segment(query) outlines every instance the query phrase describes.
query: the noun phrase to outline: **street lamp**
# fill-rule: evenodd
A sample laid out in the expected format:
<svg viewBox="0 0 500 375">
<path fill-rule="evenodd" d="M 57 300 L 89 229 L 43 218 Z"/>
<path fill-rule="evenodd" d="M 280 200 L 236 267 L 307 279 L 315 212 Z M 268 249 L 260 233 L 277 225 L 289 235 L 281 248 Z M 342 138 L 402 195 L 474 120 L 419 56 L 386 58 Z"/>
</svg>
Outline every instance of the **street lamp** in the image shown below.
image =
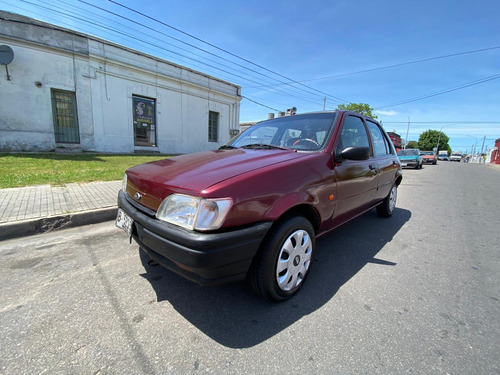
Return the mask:
<svg viewBox="0 0 500 375">
<path fill-rule="evenodd" d="M 445 127 L 450 126 L 455 124 L 450 124 L 442 126 L 439 132 L 439 133 L 436 149 L 436 153 L 439 153 L 439 146 L 440 138 L 442 133 L 442 129 Z"/>
</svg>

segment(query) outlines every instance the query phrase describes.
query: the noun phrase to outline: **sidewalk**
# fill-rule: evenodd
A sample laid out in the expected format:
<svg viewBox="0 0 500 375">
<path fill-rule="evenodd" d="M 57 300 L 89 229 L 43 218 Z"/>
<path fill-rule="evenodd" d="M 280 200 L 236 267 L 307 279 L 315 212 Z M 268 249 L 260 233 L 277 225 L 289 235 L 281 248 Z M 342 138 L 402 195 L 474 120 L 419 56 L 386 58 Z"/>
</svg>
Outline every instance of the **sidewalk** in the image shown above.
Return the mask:
<svg viewBox="0 0 500 375">
<path fill-rule="evenodd" d="M 121 188 L 121 181 L 111 181 L 109 182 L 95 182 L 82 184 L 72 183 L 61 186 L 40 185 L 17 188 L 0 189 L 0 240 L 36 234 L 64 228 L 95 223 L 112 220 L 116 217 L 118 192 Z"/>
</svg>

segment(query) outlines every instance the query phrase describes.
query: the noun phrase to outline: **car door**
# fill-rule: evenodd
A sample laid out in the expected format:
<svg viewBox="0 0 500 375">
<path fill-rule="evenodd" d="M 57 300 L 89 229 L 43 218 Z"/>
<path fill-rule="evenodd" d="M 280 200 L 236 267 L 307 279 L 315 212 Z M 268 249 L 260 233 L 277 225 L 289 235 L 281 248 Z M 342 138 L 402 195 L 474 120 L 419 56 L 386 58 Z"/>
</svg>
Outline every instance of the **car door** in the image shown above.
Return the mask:
<svg viewBox="0 0 500 375">
<path fill-rule="evenodd" d="M 373 155 L 373 150 L 368 160 L 349 160 L 337 161 L 334 168 L 334 172 L 336 187 L 336 201 L 334 217 L 334 223 L 342 222 L 363 211 L 372 203 L 376 193 L 377 187 L 377 169 Z M 371 147 L 370 139 L 368 135 L 366 127 L 361 117 L 350 114 L 347 114 L 343 121 L 336 145 L 335 151 L 338 156 L 346 147 Z"/>
<path fill-rule="evenodd" d="M 377 189 L 374 199 L 379 200 L 385 198 L 389 193 L 396 179 L 396 174 L 398 170 L 398 164 L 397 166 L 395 151 L 385 133 L 377 123 L 367 120 L 366 123 L 368 127 L 372 141 L 376 165 L 378 174 L 377 181 Z"/>
</svg>

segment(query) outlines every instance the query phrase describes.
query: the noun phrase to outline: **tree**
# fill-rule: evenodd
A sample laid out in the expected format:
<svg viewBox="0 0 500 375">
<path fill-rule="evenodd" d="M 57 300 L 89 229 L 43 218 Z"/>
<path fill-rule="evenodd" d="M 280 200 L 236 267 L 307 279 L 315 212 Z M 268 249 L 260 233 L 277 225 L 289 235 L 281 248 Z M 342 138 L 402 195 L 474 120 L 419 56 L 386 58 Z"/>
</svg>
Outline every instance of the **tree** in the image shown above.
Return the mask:
<svg viewBox="0 0 500 375">
<path fill-rule="evenodd" d="M 435 151 L 443 150 L 447 150 L 451 147 L 448 146 L 449 138 L 445 133 L 435 130 L 428 130 L 420 134 L 418 143 L 419 149 L 423 151 L 430 151 L 435 149 L 439 140 L 439 150 Z"/>
<path fill-rule="evenodd" d="M 419 148 L 419 143 L 417 141 L 411 140 L 413 141 L 409 141 L 406 147 L 406 148 L 411 149 L 415 149 Z"/>
<path fill-rule="evenodd" d="M 374 119 L 375 119 L 379 118 L 371 112 L 373 112 L 373 108 L 371 108 L 368 104 L 362 103 L 350 103 L 348 104 L 340 104 L 337 106 L 337 110 L 346 110 L 356 112 Z"/>
</svg>

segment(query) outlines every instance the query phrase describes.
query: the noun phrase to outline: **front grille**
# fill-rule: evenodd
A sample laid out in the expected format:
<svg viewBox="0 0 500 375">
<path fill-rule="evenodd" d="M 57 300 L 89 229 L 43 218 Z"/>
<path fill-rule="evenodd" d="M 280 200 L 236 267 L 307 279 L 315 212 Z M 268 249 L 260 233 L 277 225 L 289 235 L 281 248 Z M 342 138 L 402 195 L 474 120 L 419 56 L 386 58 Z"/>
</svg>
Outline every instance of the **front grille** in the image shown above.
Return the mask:
<svg viewBox="0 0 500 375">
<path fill-rule="evenodd" d="M 125 194 L 128 203 L 129 203 L 142 213 L 147 215 L 153 218 L 155 217 L 156 212 L 142 205 L 135 201 L 127 194 Z"/>
</svg>

